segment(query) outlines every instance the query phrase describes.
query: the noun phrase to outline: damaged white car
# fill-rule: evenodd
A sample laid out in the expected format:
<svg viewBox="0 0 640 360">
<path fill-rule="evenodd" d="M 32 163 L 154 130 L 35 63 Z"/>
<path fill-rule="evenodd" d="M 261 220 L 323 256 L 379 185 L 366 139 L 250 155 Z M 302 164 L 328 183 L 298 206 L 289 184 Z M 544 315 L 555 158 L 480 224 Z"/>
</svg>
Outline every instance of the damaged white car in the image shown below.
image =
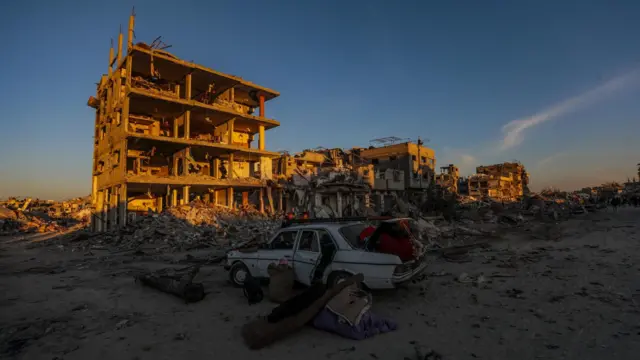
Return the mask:
<svg viewBox="0 0 640 360">
<path fill-rule="evenodd" d="M 228 253 L 225 268 L 229 270 L 230 281 L 240 287 L 248 275 L 258 278 L 268 278 L 268 264 L 285 261 L 293 267 L 296 281 L 308 285 L 319 279 L 331 286 L 354 274 L 360 273 L 364 275 L 364 285 L 370 289 L 390 289 L 419 275 L 426 267 L 424 248 L 415 235 L 415 225 L 411 219 L 392 219 L 380 222 L 375 229 L 363 222 L 326 222 L 310 223 L 282 228 L 269 241 L 250 251 L 237 249 Z M 384 253 L 379 251 L 393 252 L 394 244 L 409 243 L 413 253 L 407 255 L 406 246 L 403 254 Z M 368 229 L 368 236 L 363 238 Z"/>
</svg>

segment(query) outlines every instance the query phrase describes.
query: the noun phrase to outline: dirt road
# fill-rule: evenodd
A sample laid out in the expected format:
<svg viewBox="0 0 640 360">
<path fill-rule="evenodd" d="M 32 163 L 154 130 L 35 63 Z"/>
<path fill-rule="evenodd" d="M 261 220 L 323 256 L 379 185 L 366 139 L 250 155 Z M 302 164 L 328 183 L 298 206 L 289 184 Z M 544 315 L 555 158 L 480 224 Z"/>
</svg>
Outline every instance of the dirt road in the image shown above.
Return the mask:
<svg viewBox="0 0 640 360">
<path fill-rule="evenodd" d="M 434 258 L 425 280 L 391 292 L 374 293 L 373 311 L 397 321 L 398 331 L 358 342 L 308 328 L 263 350 L 249 351 L 239 336 L 241 324 L 258 315 L 267 313 L 275 306 L 267 301 L 249 307 L 241 291 L 227 284 L 226 273 L 220 265 L 204 267 L 197 279 L 205 284 L 207 296 L 202 302 L 186 305 L 176 298 L 136 284 L 131 276 L 138 271 L 166 267 L 167 258 L 136 257 L 131 254 L 81 254 L 54 246 L 26 249 L 29 239 L 4 238 L 0 252 L 0 357 L 23 359 L 241 359 L 415 359 L 415 347 L 431 348 L 447 359 L 639 359 L 640 350 L 640 210 L 623 208 L 619 213 L 588 214 L 561 224 L 562 235 L 558 241 L 535 240 L 525 231 L 508 235 L 489 249 L 472 252 L 468 262 L 456 263 Z M 184 254 L 176 254 L 173 259 L 184 259 Z"/>
</svg>

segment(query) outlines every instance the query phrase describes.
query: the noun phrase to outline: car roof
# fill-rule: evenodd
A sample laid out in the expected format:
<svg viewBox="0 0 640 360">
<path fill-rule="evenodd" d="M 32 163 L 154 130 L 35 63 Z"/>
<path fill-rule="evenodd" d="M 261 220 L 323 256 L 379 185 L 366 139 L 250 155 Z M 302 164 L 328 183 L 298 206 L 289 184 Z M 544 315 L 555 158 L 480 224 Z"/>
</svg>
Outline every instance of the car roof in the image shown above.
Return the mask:
<svg viewBox="0 0 640 360">
<path fill-rule="evenodd" d="M 318 228 L 334 229 L 337 230 L 345 226 L 353 225 L 358 224 L 365 224 L 362 222 L 341 222 L 337 223 L 333 222 L 322 223 L 321 221 L 317 223 L 313 223 L 300 225 L 290 226 L 282 229 L 285 230 L 300 230 Z"/>
</svg>

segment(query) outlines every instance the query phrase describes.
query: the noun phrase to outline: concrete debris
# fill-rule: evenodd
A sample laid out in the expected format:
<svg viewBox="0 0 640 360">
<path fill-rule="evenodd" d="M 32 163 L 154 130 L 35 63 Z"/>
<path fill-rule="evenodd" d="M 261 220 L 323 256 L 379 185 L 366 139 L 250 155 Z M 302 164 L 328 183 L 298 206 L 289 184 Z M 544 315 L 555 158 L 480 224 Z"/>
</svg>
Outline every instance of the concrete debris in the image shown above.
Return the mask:
<svg viewBox="0 0 640 360">
<path fill-rule="evenodd" d="M 51 200 L 44 200 L 28 198 L 18 199 L 14 197 L 0 202 L 0 235 L 11 235 L 19 233 L 37 233 L 58 232 L 63 231 L 77 224 L 88 222 L 92 210 L 88 206 L 89 198 L 78 198 L 67 201 L 58 202 Z"/>
<path fill-rule="evenodd" d="M 70 234 L 75 249 L 85 251 L 98 246 L 112 251 L 131 250 L 141 249 L 159 252 L 174 252 L 202 248 L 225 248 L 257 238 L 264 238 L 272 233 L 280 226 L 280 222 L 273 218 L 263 214 L 253 208 L 248 207 L 236 210 L 199 201 L 194 201 L 189 204 L 167 209 L 160 214 L 154 213 L 136 217 L 135 221 L 130 222 L 124 227 L 105 232 L 90 234 L 88 241 L 79 241 L 75 238 L 79 234 Z"/>
</svg>

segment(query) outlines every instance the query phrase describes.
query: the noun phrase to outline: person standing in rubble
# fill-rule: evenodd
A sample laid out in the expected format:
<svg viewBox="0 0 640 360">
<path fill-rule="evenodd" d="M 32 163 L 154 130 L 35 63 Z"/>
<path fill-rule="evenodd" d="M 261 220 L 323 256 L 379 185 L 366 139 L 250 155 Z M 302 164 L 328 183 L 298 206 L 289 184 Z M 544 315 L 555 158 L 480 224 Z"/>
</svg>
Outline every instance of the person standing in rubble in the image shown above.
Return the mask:
<svg viewBox="0 0 640 360">
<path fill-rule="evenodd" d="M 618 212 L 618 207 L 620 206 L 621 202 L 621 201 L 620 197 L 616 196 L 611 200 L 611 204 L 613 208 L 614 213 L 615 212 Z"/>
</svg>

